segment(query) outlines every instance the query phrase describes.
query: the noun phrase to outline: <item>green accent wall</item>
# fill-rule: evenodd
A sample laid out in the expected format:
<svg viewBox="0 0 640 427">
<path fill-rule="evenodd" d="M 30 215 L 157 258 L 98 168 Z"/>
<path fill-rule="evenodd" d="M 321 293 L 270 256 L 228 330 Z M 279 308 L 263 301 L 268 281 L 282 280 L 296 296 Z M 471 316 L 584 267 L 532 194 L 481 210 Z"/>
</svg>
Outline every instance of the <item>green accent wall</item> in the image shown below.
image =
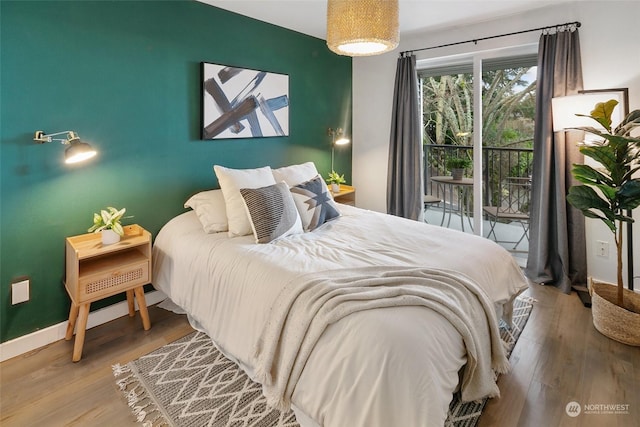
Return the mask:
<svg viewBox="0 0 640 427">
<path fill-rule="evenodd" d="M 1 33 L 0 152 L 1 168 L 0 241 L 0 337 L 3 342 L 67 320 L 70 301 L 64 289 L 64 237 L 84 233 L 92 223 L 93 213 L 107 206 L 126 207 L 134 221 L 156 234 L 169 219 L 185 210 L 182 203 L 196 191 L 218 187 L 212 168 L 215 163 L 243 169 L 268 165 L 275 167 L 312 160 L 324 176 L 329 171 L 331 153 L 327 127 L 351 127 L 351 59 L 330 53 L 324 41 L 193 1 L 1 1 L 0 5 Z M 290 79 L 290 135 L 286 137 L 200 141 L 200 61 L 288 74 Z M 64 147 L 58 143 L 35 144 L 32 136 L 37 129 L 50 133 L 72 129 L 99 151 L 98 157 L 78 165 L 64 165 Z M 23 274 L 31 277 L 31 301 L 11 306 L 10 282 Z M 336 169 L 351 177 L 351 148 L 336 150 Z M 113 299 L 91 307 L 113 303 Z"/>
</svg>

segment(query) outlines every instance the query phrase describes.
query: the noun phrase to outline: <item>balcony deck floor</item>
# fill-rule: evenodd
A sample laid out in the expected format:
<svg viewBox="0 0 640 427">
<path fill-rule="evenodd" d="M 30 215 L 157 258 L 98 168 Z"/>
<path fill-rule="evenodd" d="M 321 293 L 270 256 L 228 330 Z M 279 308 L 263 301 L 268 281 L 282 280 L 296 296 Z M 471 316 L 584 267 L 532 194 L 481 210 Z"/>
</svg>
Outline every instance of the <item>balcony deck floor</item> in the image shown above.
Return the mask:
<svg viewBox="0 0 640 427">
<path fill-rule="evenodd" d="M 502 223 L 498 222 L 495 227 L 495 234 L 500 241 L 499 244 L 510 252 L 518 264 L 523 268 L 526 266 L 529 246 L 529 241 L 526 237 L 514 248 L 515 243 L 519 240 L 522 235 L 523 231 L 522 225 L 518 223 Z M 435 206 L 431 206 L 425 212 L 425 222 L 439 226 L 442 222 L 442 226 L 461 231 L 473 234 L 474 233 L 469 224 L 473 222 L 473 218 L 464 217 L 464 231 L 462 228 L 460 214 L 456 213 L 451 213 L 451 218 L 449 221 L 449 213 L 445 214 L 443 222 L 443 211 L 441 207 Z M 491 227 L 488 220 L 483 219 L 483 236 L 487 238 Z M 495 240 L 492 235 L 490 240 Z M 506 242 L 515 242 L 513 243 L 504 243 Z"/>
</svg>

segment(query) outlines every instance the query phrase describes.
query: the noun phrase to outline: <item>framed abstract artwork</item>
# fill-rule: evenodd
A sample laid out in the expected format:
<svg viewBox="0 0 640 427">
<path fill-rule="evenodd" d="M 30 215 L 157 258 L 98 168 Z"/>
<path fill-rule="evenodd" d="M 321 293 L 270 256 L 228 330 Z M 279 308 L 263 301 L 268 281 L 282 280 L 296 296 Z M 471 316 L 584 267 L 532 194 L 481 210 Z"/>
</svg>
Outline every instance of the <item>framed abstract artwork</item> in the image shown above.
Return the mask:
<svg viewBox="0 0 640 427">
<path fill-rule="evenodd" d="M 202 62 L 202 111 L 201 134 L 202 139 L 256 138 L 264 137 L 289 136 L 289 79 L 288 75 Z"/>
</svg>

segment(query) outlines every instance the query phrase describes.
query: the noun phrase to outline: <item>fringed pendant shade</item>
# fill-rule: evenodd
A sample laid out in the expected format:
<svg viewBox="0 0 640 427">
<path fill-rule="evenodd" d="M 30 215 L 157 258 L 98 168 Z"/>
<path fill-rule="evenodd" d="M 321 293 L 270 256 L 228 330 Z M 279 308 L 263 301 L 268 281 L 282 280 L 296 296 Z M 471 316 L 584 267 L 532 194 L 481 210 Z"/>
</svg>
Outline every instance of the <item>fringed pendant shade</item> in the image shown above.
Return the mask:
<svg viewBox="0 0 640 427">
<path fill-rule="evenodd" d="M 327 11 L 327 44 L 330 50 L 340 55 L 353 56 L 365 56 L 381 54 L 397 47 L 399 41 L 398 28 L 398 0 L 328 0 Z"/>
</svg>

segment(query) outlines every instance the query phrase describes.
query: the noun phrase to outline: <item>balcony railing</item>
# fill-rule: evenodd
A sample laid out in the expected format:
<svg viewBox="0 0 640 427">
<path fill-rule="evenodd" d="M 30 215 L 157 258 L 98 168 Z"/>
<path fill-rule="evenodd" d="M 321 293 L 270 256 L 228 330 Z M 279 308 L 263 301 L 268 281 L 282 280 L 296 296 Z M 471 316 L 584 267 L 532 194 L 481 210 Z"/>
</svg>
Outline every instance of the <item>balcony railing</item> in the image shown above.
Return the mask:
<svg viewBox="0 0 640 427">
<path fill-rule="evenodd" d="M 517 178 L 530 178 L 532 173 L 533 155 L 533 149 L 527 148 L 493 147 L 482 148 L 483 162 L 482 180 L 483 184 L 483 206 L 498 206 L 504 194 L 504 183 L 510 179 Z M 430 194 L 442 198 L 441 187 L 431 180 L 432 176 L 450 175 L 445 166 L 448 159 L 452 157 L 462 157 L 473 158 L 473 146 L 425 144 L 424 148 L 425 194 Z M 474 172 L 472 167 L 466 171 L 467 176 L 473 176 Z M 454 197 L 453 203 L 458 202 Z"/>
</svg>

